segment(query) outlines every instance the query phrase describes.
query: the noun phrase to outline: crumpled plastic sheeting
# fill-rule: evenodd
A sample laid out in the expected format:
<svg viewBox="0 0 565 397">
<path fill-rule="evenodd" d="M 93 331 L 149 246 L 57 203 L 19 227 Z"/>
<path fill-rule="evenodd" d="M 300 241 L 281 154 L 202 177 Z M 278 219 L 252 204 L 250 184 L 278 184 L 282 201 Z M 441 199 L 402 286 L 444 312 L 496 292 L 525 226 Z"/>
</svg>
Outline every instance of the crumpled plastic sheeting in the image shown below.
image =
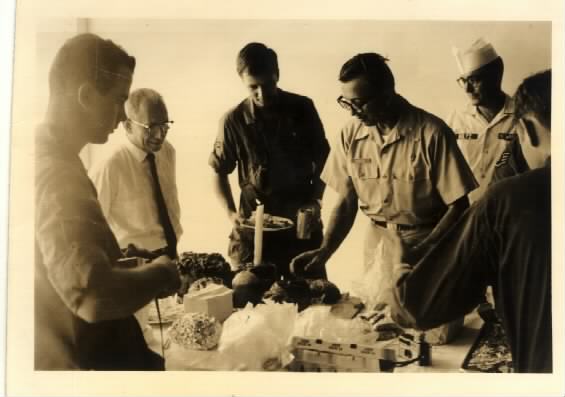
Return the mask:
<svg viewBox="0 0 565 397">
<path fill-rule="evenodd" d="M 387 302 L 392 290 L 394 281 L 392 271 L 393 266 L 401 261 L 401 244 L 399 239 L 392 236 L 384 235 L 369 235 L 365 244 L 365 259 L 364 270 L 357 278 L 352 281 L 351 288 L 351 294 L 360 298 L 367 308 L 371 310 Z"/>
<path fill-rule="evenodd" d="M 366 345 L 369 344 L 374 344 L 377 339 L 378 335 L 371 327 L 369 323 L 359 318 L 349 319 L 340 318 L 330 312 L 332 306 L 320 305 L 316 305 L 308 308 L 298 315 L 294 328 L 293 335 L 299 337 L 321 339 L 326 342 L 343 343 L 353 343 Z"/>
<path fill-rule="evenodd" d="M 190 369 L 199 370 L 219 370 L 262 371 L 270 369 L 278 369 L 288 364 L 292 359 L 289 343 L 298 311 L 296 305 L 287 303 L 281 304 L 269 301 L 254 307 L 249 303 L 245 308 L 232 314 L 223 324 L 222 334 L 216 350 L 206 351 L 187 350 L 173 344 L 165 352 L 167 369 L 176 370 Z"/>
</svg>

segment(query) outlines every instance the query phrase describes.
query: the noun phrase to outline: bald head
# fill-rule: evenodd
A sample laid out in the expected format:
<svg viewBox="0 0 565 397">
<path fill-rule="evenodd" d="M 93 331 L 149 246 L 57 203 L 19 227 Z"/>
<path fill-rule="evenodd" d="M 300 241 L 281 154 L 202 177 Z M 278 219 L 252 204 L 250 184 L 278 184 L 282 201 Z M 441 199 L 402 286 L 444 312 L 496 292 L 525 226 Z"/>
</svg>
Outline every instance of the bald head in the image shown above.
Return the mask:
<svg viewBox="0 0 565 397">
<path fill-rule="evenodd" d="M 153 89 L 145 88 L 141 88 L 131 92 L 126 103 L 126 111 L 127 119 L 124 124 L 127 134 L 127 136 L 134 145 L 147 152 L 156 152 L 160 150 L 166 138 L 171 122 L 168 117 L 168 112 L 162 96 Z"/>
<path fill-rule="evenodd" d="M 126 113 L 129 118 L 146 124 L 146 121 L 138 119 L 138 117 L 147 116 L 156 113 L 164 116 L 165 120 L 167 119 L 167 108 L 161 95 L 155 90 L 148 88 L 140 88 L 130 93 L 129 97 L 126 103 Z"/>
</svg>

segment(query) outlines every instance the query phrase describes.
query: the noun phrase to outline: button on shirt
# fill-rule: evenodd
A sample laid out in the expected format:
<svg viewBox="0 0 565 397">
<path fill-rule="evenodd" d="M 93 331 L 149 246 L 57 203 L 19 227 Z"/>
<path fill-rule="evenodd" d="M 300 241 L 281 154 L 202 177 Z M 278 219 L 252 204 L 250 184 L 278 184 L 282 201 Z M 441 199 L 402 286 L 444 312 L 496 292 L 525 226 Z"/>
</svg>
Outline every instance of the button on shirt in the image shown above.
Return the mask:
<svg viewBox="0 0 565 397">
<path fill-rule="evenodd" d="M 492 186 L 479 201 L 472 205 L 434 247 L 413 268 L 408 265 L 397 265 L 394 278 L 395 292 L 391 297 L 391 307 L 393 315 L 399 322 L 426 329 L 454 319 L 474 309 L 484 298 L 485 289 L 490 284 L 493 288 L 495 306 L 509 339 L 514 369 L 518 372 L 551 372 L 552 366 L 551 229 L 551 171 L 549 165 L 512 178 L 508 178 Z"/>
<path fill-rule="evenodd" d="M 329 151 L 329 147 L 321 121 L 311 99 L 278 89 L 278 102 L 272 110 L 273 116 L 269 119 L 262 117 L 261 110 L 255 107 L 251 99 L 247 98 L 222 118 L 214 147 L 208 162 L 217 173 L 230 174 L 237 166 L 239 183 L 241 191 L 240 209 L 246 217 L 255 207 L 255 197 L 265 203 L 266 211 L 273 214 L 295 218 L 297 208 L 318 197 L 313 197 L 313 183 L 319 176 Z"/>
<path fill-rule="evenodd" d="M 158 210 L 153 189 L 153 183 L 146 152 L 142 150 L 125 138 L 123 143 L 116 148 L 107 159 L 94 166 L 90 174 L 98 192 L 98 199 L 110 226 L 114 232 L 121 247 L 125 248 L 130 242 L 143 249 L 154 250 L 162 248 L 167 245 L 163 228 L 159 219 Z M 176 183 L 175 161 L 176 157 L 174 148 L 169 142 L 165 141 L 160 151 L 155 153 L 155 160 L 162 192 L 166 202 L 167 210 L 178 240 L 180 240 L 183 231 L 180 222 L 180 208 Z"/>
<path fill-rule="evenodd" d="M 457 110 L 449 116 L 447 123 L 455 132 L 458 144 L 474 175 L 480 186 L 468 196 L 472 203 L 482 196 L 490 183 L 493 175 L 495 165 L 510 141 L 514 139 L 523 138 L 524 131 L 521 123 L 514 118 L 514 104 L 512 99 L 506 95 L 505 103 L 502 110 L 489 122 L 478 112 L 477 107 L 469 104 L 462 110 Z"/>
<path fill-rule="evenodd" d="M 384 138 L 380 136 L 376 127 L 363 125 L 358 119 L 352 118 L 341 131 L 340 142 L 333 147 L 321 176 L 323 181 L 341 194 L 346 194 L 353 189 L 359 198 L 361 210 L 372 219 L 400 224 L 434 224 L 442 217 L 448 206 L 474 189 L 477 185 L 472 173 L 458 148 L 452 132 L 443 121 L 433 115 L 413 106 L 401 97 L 402 105 L 401 113 L 398 123 Z"/>
</svg>

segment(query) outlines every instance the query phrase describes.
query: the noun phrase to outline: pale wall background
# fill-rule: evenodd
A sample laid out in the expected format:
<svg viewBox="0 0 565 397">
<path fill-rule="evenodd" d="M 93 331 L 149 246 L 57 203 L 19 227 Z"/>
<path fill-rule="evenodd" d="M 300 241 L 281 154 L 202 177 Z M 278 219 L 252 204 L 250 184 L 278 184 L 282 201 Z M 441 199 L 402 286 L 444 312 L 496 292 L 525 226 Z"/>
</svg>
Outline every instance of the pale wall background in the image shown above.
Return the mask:
<svg viewBox="0 0 565 397">
<path fill-rule="evenodd" d="M 235 71 L 235 57 L 240 48 L 251 41 L 263 42 L 278 52 L 281 74 L 279 87 L 311 97 L 315 103 L 325 127 L 328 139 L 333 140 L 348 115 L 338 107 L 334 99 L 340 94 L 337 76 L 340 66 L 351 56 L 360 52 L 378 52 L 388 57 L 397 83 L 397 91 L 414 104 L 444 118 L 456 106 L 465 105 L 465 95 L 456 83 L 457 73 L 451 50 L 452 46 L 466 46 L 481 36 L 491 41 L 505 62 L 504 90 L 511 95 L 521 80 L 529 74 L 551 67 L 551 24 L 543 22 L 423 22 L 290 20 L 249 21 L 239 20 L 156 20 L 88 19 L 43 20 L 38 29 L 36 58 L 36 91 L 30 95 L 34 111 L 32 121 L 41 121 L 46 106 L 48 90 L 47 77 L 49 66 L 57 50 L 65 40 L 80 31 L 89 31 L 114 40 L 137 58 L 138 62 L 132 88 L 150 87 L 159 91 L 165 98 L 171 118 L 175 123 L 168 137 L 177 149 L 177 171 L 184 232 L 179 249 L 225 253 L 230 226 L 213 195 L 207 161 L 222 114 L 245 97 L 246 93 Z M 348 290 L 351 280 L 358 275 L 362 259 L 363 234 L 367 219 L 359 212 L 355 226 L 345 242 L 328 264 L 329 277 L 343 289 Z M 108 144 L 89 148 L 84 157 L 87 166 L 103 158 L 106 151 L 124 137 L 121 127 L 112 135 Z M 323 217 L 327 220 L 335 195 L 329 189 L 324 199 Z M 232 180 L 235 196 L 238 192 L 234 174 Z"/>
</svg>

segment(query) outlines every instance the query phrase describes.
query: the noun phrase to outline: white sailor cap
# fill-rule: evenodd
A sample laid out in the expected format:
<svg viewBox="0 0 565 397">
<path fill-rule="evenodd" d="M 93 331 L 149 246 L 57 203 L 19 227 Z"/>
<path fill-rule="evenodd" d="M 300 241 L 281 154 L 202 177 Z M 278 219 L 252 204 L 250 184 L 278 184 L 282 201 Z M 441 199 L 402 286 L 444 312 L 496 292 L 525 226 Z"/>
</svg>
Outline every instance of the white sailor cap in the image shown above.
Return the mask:
<svg viewBox="0 0 565 397">
<path fill-rule="evenodd" d="M 453 53 L 456 59 L 457 65 L 461 76 L 466 77 L 474 71 L 498 58 L 499 56 L 493 46 L 488 42 L 482 38 L 478 38 L 471 46 L 463 50 L 453 47 Z"/>
</svg>

